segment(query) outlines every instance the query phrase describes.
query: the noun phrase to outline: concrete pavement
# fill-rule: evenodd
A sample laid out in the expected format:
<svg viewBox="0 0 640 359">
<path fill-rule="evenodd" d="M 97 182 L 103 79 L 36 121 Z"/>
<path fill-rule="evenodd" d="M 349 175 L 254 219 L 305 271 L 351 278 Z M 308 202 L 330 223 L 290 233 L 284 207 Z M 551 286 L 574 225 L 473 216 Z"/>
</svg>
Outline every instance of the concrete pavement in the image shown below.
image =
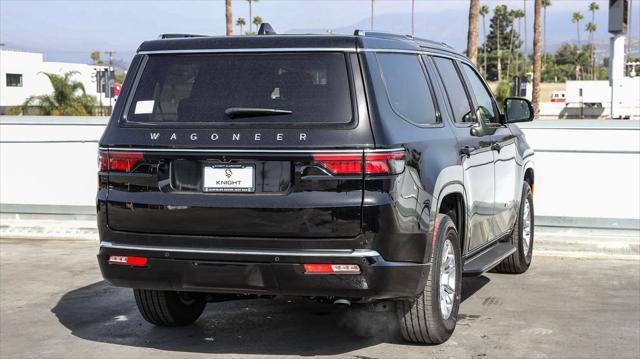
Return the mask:
<svg viewBox="0 0 640 359">
<path fill-rule="evenodd" d="M 248 300 L 209 304 L 202 318 L 193 326 L 173 329 L 152 327 L 138 315 L 131 290 L 112 287 L 101 280 L 95 258 L 97 245 L 96 241 L 1 239 L 0 247 L 0 357 L 101 358 L 106 357 L 129 358 L 236 357 L 331 356 L 353 358 L 397 358 L 454 357 L 477 358 L 547 357 L 562 358 L 589 357 L 637 358 L 640 354 L 640 261 L 638 256 L 625 256 L 623 260 L 554 256 L 535 256 L 530 271 L 523 275 L 488 274 L 479 278 L 465 279 L 458 326 L 452 338 L 441 346 L 419 346 L 403 344 L 394 333 L 392 313 L 371 313 L 356 309 L 349 310 L 298 300 Z"/>
</svg>

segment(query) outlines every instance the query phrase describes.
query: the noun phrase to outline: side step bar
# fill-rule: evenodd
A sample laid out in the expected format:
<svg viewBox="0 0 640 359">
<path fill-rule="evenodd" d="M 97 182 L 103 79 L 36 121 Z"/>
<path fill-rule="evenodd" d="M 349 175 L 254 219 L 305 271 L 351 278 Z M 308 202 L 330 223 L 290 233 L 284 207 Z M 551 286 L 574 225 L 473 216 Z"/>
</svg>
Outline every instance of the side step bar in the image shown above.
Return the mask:
<svg viewBox="0 0 640 359">
<path fill-rule="evenodd" d="M 516 251 L 516 248 L 510 243 L 500 242 L 493 246 L 492 246 L 465 262 L 463 270 L 463 276 L 478 276 L 498 265 L 503 260 Z"/>
</svg>

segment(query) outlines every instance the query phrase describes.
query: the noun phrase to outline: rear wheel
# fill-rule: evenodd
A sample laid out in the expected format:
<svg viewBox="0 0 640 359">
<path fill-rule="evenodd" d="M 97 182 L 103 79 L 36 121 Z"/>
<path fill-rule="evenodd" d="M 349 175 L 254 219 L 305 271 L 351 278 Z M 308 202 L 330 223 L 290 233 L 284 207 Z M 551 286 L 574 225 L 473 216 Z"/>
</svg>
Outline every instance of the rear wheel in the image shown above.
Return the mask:
<svg viewBox="0 0 640 359">
<path fill-rule="evenodd" d="M 452 334 L 456 325 L 461 293 L 461 260 L 458 233 L 452 219 L 448 215 L 439 214 L 436 219 L 436 240 L 432 255 L 431 266 L 425 288 L 415 299 L 398 301 L 396 304 L 397 308 L 397 314 L 402 335 L 406 341 L 423 344 L 437 344 L 445 342 Z"/>
<path fill-rule="evenodd" d="M 530 186 L 527 182 L 524 182 L 520 208 L 518 217 L 515 224 L 511 239 L 512 243 L 516 248 L 515 252 L 500 263 L 494 270 L 502 273 L 519 274 L 526 272 L 531 264 L 534 235 L 534 216 L 533 199 Z"/>
<path fill-rule="evenodd" d="M 146 321 L 155 325 L 162 326 L 182 326 L 191 324 L 197 320 L 202 313 L 207 303 L 204 296 L 199 293 L 193 293 L 170 291 L 164 291 L 140 289 L 134 289 L 134 294 L 137 306 L 141 314 Z"/>
</svg>

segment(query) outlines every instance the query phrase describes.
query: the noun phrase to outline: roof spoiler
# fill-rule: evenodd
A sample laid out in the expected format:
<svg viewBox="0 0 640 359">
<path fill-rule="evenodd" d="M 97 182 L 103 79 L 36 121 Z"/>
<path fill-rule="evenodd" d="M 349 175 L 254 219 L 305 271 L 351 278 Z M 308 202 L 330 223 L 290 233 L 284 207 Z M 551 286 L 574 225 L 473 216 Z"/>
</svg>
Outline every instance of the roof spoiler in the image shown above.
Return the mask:
<svg viewBox="0 0 640 359">
<path fill-rule="evenodd" d="M 262 23 L 258 31 L 258 35 L 274 35 L 278 34 L 276 32 L 269 23 Z"/>
<path fill-rule="evenodd" d="M 188 38 L 207 37 L 206 35 L 186 34 L 160 34 L 158 37 L 158 39 L 169 39 Z"/>
</svg>

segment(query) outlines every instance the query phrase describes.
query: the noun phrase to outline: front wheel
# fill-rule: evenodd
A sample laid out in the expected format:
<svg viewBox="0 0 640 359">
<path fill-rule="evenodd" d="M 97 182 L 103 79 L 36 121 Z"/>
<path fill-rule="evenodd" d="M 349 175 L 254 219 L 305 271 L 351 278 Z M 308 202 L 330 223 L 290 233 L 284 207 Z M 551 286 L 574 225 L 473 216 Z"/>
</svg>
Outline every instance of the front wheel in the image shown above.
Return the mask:
<svg viewBox="0 0 640 359">
<path fill-rule="evenodd" d="M 502 261 L 495 269 L 498 273 L 520 274 L 527 271 L 532 261 L 532 255 L 534 235 L 534 215 L 533 198 L 530 186 L 527 182 L 524 182 L 523 187 L 520 209 L 511 238 L 512 243 L 516 247 L 516 251 L 511 255 Z"/>
<path fill-rule="evenodd" d="M 431 266 L 425 287 L 415 299 L 396 301 L 398 319 L 403 338 L 407 341 L 422 344 L 440 344 L 449 339 L 455 329 L 460 302 L 462 273 L 460 245 L 458 234 L 454 223 L 450 217 L 442 214 L 438 214 L 435 222 L 436 239 L 432 254 Z"/>
</svg>

